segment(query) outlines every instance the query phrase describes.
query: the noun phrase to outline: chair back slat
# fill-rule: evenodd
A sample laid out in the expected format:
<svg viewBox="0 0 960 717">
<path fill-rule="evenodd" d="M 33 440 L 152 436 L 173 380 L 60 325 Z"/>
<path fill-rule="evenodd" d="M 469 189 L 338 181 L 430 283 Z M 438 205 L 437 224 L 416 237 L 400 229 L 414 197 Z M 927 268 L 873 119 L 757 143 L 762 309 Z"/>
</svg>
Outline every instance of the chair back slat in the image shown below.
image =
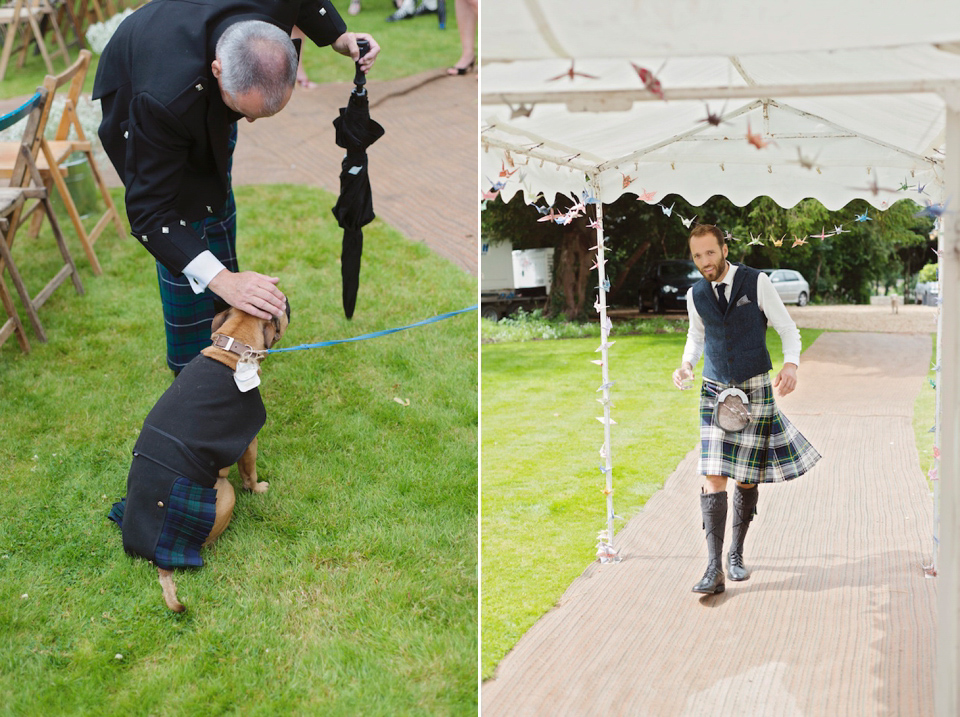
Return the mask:
<svg viewBox="0 0 960 717">
<path fill-rule="evenodd" d="M 47 107 L 48 90 L 44 87 L 39 87 L 35 95 L 31 98 L 18 109 L 0 119 L 0 129 L 8 127 L 17 121 L 27 118 L 21 141 L 21 151 L 17 156 L 10 179 L 9 187 L 16 188 L 23 188 L 32 182 L 30 167 L 35 165 L 42 133 L 42 116 Z"/>
<path fill-rule="evenodd" d="M 35 106 L 42 104 L 47 92 L 42 93 L 39 91 L 26 101 L 23 105 L 0 117 L 0 131 L 5 130 L 20 121 L 32 111 Z"/>
<path fill-rule="evenodd" d="M 46 75 L 43 84 L 52 95 L 62 86 L 70 81 L 70 86 L 67 91 L 64 109 L 54 136 L 55 141 L 67 140 L 71 126 L 75 129 L 78 139 L 85 140 L 85 135 L 76 112 L 77 108 L 92 54 L 89 50 L 85 49 L 79 53 L 79 58 L 69 67 L 57 75 Z"/>
</svg>

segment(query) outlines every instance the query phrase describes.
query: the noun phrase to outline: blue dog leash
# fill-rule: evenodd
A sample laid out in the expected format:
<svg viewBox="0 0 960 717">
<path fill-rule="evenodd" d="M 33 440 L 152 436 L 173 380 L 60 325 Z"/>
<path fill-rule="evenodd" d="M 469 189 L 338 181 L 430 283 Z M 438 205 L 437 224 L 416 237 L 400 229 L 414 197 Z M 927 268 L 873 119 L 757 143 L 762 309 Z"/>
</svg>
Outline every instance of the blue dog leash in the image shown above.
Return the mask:
<svg viewBox="0 0 960 717">
<path fill-rule="evenodd" d="M 350 342 L 355 342 L 374 338 L 394 333 L 416 327 L 436 322 L 464 313 L 478 309 L 478 304 L 462 309 L 442 314 L 405 326 L 387 329 L 351 338 L 325 341 L 285 348 L 269 349 L 265 353 L 272 353 L 296 351 L 324 347 Z"/>
</svg>

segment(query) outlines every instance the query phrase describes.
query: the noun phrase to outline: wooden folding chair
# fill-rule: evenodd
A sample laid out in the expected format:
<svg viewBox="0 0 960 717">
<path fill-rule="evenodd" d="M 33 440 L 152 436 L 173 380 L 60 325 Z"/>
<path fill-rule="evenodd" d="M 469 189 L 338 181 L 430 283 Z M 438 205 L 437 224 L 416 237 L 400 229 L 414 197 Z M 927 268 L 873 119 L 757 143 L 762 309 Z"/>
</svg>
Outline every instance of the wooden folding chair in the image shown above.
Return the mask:
<svg viewBox="0 0 960 717">
<path fill-rule="evenodd" d="M 36 312 L 69 275 L 78 294 L 82 295 L 84 291 L 74 262 L 66 245 L 42 178 L 36 165 L 42 133 L 42 118 L 49 91 L 42 86 L 35 95 L 17 110 L 0 118 L 0 131 L 26 118 L 26 124 L 19 148 L 18 156 L 7 187 L 0 189 L 0 301 L 9 317 L 0 330 L 0 345 L 15 331 L 22 350 L 29 351 L 29 344 L 8 289 L 3 280 L 4 269 L 9 272 L 37 338 L 45 343 L 47 336 Z M 64 264 L 36 296 L 31 297 L 12 255 L 12 246 L 17 230 L 32 214 L 41 208 L 48 218 Z"/>
<path fill-rule="evenodd" d="M 68 48 L 75 47 L 78 51 L 86 48 L 85 25 L 82 18 L 78 16 L 75 10 L 76 0 L 50 0 L 56 13 L 56 21 Z M 71 31 L 73 35 L 73 41 L 67 41 L 68 35 Z"/>
<path fill-rule="evenodd" d="M 73 19 L 71 19 L 77 31 L 86 32 L 86 28 L 91 24 L 104 22 L 119 12 L 129 8 L 137 8 L 149 0 L 132 0 L 128 2 L 108 0 L 82 0 L 60 0 L 72 8 Z M 85 47 L 86 40 L 84 36 L 81 47 Z M 70 5 L 75 1 L 76 5 Z"/>
<path fill-rule="evenodd" d="M 103 273 L 92 245 L 112 221 L 119 237 L 123 239 L 125 235 L 119 214 L 95 159 L 91 143 L 86 137 L 77 114 L 77 108 L 91 56 L 90 50 L 82 50 L 77 60 L 63 72 L 55 76 L 49 75 L 44 78 L 44 86 L 49 92 L 41 123 L 46 126 L 56 92 L 69 83 L 65 96 L 63 113 L 52 139 L 41 138 L 41 154 L 38 158 L 38 167 L 48 189 L 54 187 L 62 200 L 73 226 L 95 275 Z M 88 233 L 64 178 L 65 170 L 62 165 L 75 151 L 85 155 L 89 168 L 104 204 L 105 210 Z M 14 143 L 0 143 L 0 177 L 8 176 L 16 159 Z M 43 217 L 38 215 L 31 230 L 35 234 Z M 71 140 L 71 129 L 74 136 Z"/>
<path fill-rule="evenodd" d="M 63 57 L 65 64 L 70 65 L 70 56 L 68 52 L 53 9 L 48 0 L 13 0 L 0 8 L 0 26 L 5 28 L 5 36 L 3 48 L 0 54 L 0 81 L 4 76 L 18 36 L 23 36 L 17 68 L 24 66 L 31 40 L 35 41 L 50 74 L 56 73 L 51 58 L 59 56 Z M 52 54 L 47 48 L 41 23 L 48 17 L 50 28 L 59 47 Z"/>
<path fill-rule="evenodd" d="M 100 0 L 79 0 L 79 8 L 78 17 L 86 18 L 89 23 L 102 22 L 116 14 L 116 10 L 113 6 L 110 0 L 105 0 L 106 8 L 106 13 Z"/>
</svg>

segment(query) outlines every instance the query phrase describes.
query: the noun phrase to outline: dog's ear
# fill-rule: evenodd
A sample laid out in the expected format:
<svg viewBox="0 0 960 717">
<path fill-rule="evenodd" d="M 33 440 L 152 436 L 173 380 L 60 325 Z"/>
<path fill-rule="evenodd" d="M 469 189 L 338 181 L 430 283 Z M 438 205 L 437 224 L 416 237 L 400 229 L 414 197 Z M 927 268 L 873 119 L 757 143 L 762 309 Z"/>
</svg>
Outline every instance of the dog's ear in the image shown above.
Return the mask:
<svg viewBox="0 0 960 717">
<path fill-rule="evenodd" d="M 267 349 L 271 348 L 277 337 L 277 332 L 275 326 L 276 319 L 263 322 L 263 330 L 264 348 Z"/>
<path fill-rule="evenodd" d="M 263 325 L 264 343 L 265 348 L 269 349 L 282 337 L 289 323 L 289 302 L 286 305 L 286 317 L 274 317 Z"/>
<path fill-rule="evenodd" d="M 212 322 L 211 331 L 213 333 L 217 332 L 219 329 L 225 322 L 233 308 L 229 308 L 215 315 Z"/>
</svg>

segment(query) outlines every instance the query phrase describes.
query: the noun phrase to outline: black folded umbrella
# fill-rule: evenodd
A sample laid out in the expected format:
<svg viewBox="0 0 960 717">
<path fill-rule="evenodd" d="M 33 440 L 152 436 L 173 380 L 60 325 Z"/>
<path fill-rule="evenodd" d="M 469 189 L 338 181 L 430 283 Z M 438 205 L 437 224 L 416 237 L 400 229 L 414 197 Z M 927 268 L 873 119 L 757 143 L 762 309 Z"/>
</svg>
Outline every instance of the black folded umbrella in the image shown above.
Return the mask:
<svg viewBox="0 0 960 717">
<path fill-rule="evenodd" d="M 355 86 L 351 93 L 347 107 L 340 109 L 340 116 L 334 120 L 337 145 L 347 150 L 341 166 L 340 183 L 340 195 L 333 209 L 333 213 L 344 232 L 341 257 L 342 299 L 346 317 L 351 319 L 354 312 L 359 284 L 359 277 L 363 240 L 362 227 L 375 218 L 368 172 L 368 161 L 366 149 L 384 134 L 384 128 L 370 118 L 368 96 L 364 87 L 365 77 L 358 65 L 354 81 Z M 360 40 L 361 57 L 367 51 L 367 42 Z"/>
</svg>

